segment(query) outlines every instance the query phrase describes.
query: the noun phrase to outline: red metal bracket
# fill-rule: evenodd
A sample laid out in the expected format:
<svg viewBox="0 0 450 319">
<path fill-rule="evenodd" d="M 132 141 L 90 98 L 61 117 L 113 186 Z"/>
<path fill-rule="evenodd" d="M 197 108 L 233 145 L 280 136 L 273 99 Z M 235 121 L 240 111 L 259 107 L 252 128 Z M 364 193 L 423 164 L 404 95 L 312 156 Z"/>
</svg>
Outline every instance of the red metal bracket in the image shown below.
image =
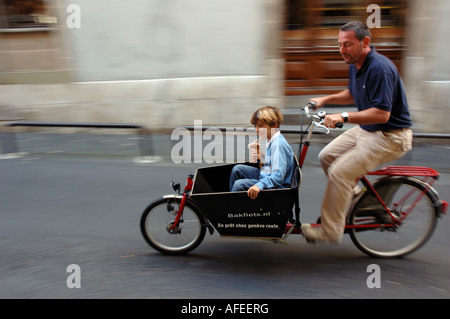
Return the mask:
<svg viewBox="0 0 450 319">
<path fill-rule="evenodd" d="M 427 167 L 413 166 L 387 166 L 378 170 L 367 173 L 366 175 L 378 175 L 401 176 L 423 176 L 432 177 L 436 180 L 440 174 L 435 170 Z"/>
</svg>

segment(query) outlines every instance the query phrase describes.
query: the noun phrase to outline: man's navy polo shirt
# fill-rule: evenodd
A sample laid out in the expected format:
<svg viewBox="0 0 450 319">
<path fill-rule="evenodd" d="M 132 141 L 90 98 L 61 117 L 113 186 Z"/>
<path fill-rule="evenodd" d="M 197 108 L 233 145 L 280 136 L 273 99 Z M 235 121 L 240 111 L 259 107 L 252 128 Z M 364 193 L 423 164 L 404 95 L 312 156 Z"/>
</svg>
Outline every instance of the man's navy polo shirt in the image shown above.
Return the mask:
<svg viewBox="0 0 450 319">
<path fill-rule="evenodd" d="M 390 130 L 408 127 L 412 125 L 406 96 L 403 82 L 396 67 L 391 60 L 380 54 L 373 47 L 367 56 L 360 70 L 356 69 L 355 65 L 352 64 L 349 69 L 350 82 L 349 83 L 349 88 L 355 103 L 359 111 L 374 107 L 383 110 L 392 112 L 388 122 L 383 124 L 359 125 L 364 129 L 368 131 L 385 130 Z"/>
</svg>

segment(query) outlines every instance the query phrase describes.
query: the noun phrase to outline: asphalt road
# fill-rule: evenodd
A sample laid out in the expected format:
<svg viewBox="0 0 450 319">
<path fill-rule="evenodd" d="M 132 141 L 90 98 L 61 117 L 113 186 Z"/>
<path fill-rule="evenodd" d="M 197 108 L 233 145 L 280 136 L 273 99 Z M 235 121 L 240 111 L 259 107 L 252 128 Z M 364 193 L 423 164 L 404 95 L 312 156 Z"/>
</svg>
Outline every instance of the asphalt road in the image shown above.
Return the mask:
<svg viewBox="0 0 450 319">
<path fill-rule="evenodd" d="M 138 164 L 132 154 L 121 156 L 94 154 L 84 156 L 50 148 L 63 146 L 52 140 L 48 143 L 51 151 L 38 152 L 25 142 L 21 145 L 28 154 L 20 157 L 3 157 L 0 162 L 0 299 L 70 299 L 81 298 L 92 299 L 141 298 L 186 299 L 300 299 L 304 298 L 359 299 L 421 299 L 450 297 L 450 215 L 441 219 L 433 236 L 427 244 L 414 254 L 402 259 L 376 259 L 368 257 L 359 251 L 347 235 L 341 245 L 308 245 L 301 236 L 293 235 L 288 246 L 253 240 L 222 239 L 217 234 L 207 235 L 203 243 L 191 255 L 171 257 L 160 254 L 147 245 L 140 233 L 139 224 L 140 215 L 149 202 L 163 195 L 173 193 L 168 183 L 172 180 L 184 183 L 185 175 L 206 164 L 186 164 L 176 165 L 164 157 L 156 163 Z M 450 170 L 447 164 L 450 149 L 446 146 L 425 146 L 403 159 L 409 165 L 424 165 L 441 169 L 442 176 L 435 186 L 443 199 L 450 201 Z M 302 221 L 313 222 L 318 216 L 326 178 L 316 165 L 306 165 L 301 193 Z M 367 268 L 374 264 L 379 266 L 380 288 L 369 288 L 367 283 L 372 272 Z M 68 265 L 77 265 L 80 277 L 72 277 L 76 272 Z M 71 135 L 66 135 L 65 145 L 70 144 Z M 42 137 L 31 134 L 27 138 Z"/>
</svg>

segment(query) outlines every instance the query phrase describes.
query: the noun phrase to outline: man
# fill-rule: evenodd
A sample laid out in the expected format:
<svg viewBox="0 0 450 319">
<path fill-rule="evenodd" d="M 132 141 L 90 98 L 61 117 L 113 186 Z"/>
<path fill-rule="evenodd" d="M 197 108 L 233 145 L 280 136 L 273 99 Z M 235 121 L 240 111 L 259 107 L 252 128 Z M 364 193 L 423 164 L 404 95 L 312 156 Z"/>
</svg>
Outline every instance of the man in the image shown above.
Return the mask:
<svg viewBox="0 0 450 319">
<path fill-rule="evenodd" d="M 338 123 L 347 123 L 360 124 L 343 133 L 324 148 L 319 155 L 320 162 L 328 178 L 328 182 L 322 206 L 321 217 L 321 226 L 312 228 L 310 224 L 302 224 L 302 232 L 307 240 L 317 242 L 339 243 L 343 236 L 346 216 L 353 196 L 353 191 L 359 178 L 368 172 L 375 169 L 382 164 L 399 158 L 412 148 L 412 140 L 411 121 L 403 83 L 398 71 L 392 62 L 386 57 L 376 52 L 375 48 L 370 46 L 371 34 L 367 26 L 360 22 L 354 21 L 342 26 L 339 32 L 338 39 L 341 54 L 346 64 L 350 64 L 349 73 L 350 80 L 348 88 L 339 93 L 323 97 L 310 99 L 317 104 L 317 108 L 329 104 L 356 104 L 358 111 L 327 115 L 323 124 L 334 129 Z"/>
</svg>

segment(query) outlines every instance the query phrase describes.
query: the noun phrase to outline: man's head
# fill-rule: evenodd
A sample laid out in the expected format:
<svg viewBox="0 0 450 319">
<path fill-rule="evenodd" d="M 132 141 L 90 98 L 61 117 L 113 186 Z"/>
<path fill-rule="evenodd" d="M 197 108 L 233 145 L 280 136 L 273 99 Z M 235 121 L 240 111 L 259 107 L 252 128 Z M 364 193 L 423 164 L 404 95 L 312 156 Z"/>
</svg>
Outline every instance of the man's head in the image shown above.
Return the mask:
<svg viewBox="0 0 450 319">
<path fill-rule="evenodd" d="M 355 64 L 357 68 L 360 68 L 366 56 L 370 51 L 370 47 L 371 33 L 369 28 L 363 23 L 359 21 L 353 21 L 346 24 L 340 28 L 338 39 L 338 43 L 340 48 L 340 52 L 346 64 Z"/>
</svg>

